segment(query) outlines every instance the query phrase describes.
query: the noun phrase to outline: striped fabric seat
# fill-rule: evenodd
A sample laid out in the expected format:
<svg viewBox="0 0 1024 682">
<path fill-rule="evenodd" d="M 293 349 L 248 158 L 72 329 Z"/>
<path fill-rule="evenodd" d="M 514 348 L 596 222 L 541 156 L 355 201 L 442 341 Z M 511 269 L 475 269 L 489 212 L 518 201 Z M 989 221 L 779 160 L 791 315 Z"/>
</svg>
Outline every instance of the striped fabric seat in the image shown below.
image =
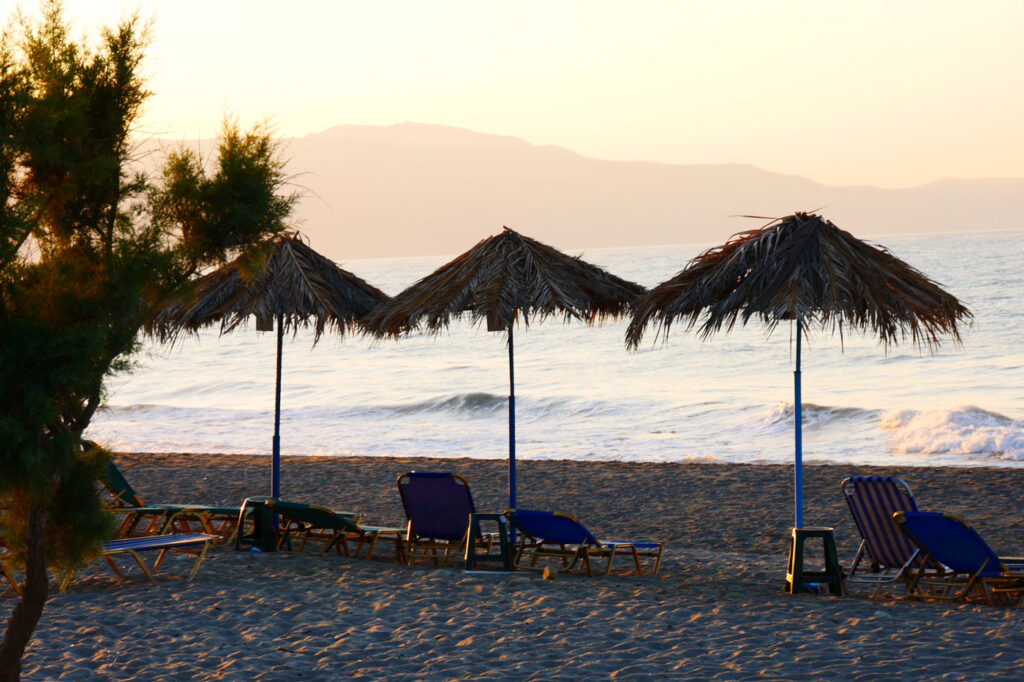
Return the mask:
<svg viewBox="0 0 1024 682">
<path fill-rule="evenodd" d="M 895 513 L 901 511 L 917 511 L 918 507 L 907 484 L 903 480 L 893 477 L 872 476 L 868 477 L 851 477 L 842 482 L 841 487 L 852 516 L 862 539 L 859 549 L 846 574 L 847 581 L 866 583 L 881 586 L 898 581 L 907 581 L 909 568 L 920 566 L 919 551 L 914 542 L 903 533 L 893 519 Z M 939 568 L 932 561 L 932 565 L 925 568 Z"/>
</svg>

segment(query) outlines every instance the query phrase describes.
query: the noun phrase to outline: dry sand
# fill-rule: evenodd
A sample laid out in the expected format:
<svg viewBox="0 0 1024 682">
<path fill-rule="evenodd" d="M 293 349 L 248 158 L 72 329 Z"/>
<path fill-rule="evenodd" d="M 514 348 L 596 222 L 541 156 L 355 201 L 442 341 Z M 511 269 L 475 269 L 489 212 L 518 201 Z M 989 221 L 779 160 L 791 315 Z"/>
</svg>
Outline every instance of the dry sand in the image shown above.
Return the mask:
<svg viewBox="0 0 1024 682">
<path fill-rule="evenodd" d="M 959 603 L 913 602 L 898 596 L 872 597 L 863 589 L 843 598 L 782 593 L 792 510 L 791 467 L 732 465 L 521 462 L 520 507 L 559 509 L 577 515 L 599 536 L 663 539 L 668 547 L 660 575 L 593 578 L 564 574 L 545 582 L 532 574 L 468 575 L 455 567 L 397 566 L 387 546 L 372 560 L 214 550 L 192 585 L 181 580 L 184 561 L 168 562 L 157 584 L 115 580 L 110 572 L 84 571 L 67 594 L 53 594 L 24 662 L 26 679 L 121 680 L 324 680 L 360 676 L 375 679 L 709 679 L 1019 679 L 1024 677 L 1024 609 Z M 899 475 L 909 482 L 922 509 L 956 512 L 970 519 L 998 552 L 1024 554 L 1024 470 L 806 467 L 806 524 L 835 526 L 842 563 L 851 559 L 858 540 L 838 487 L 843 477 L 856 474 Z M 451 470 L 469 478 L 479 510 L 499 510 L 505 506 L 505 463 L 475 460 L 288 458 L 283 467 L 285 498 L 366 512 L 366 523 L 402 525 L 404 519 L 394 481 L 404 471 Z M 246 495 L 266 494 L 269 461 L 264 457 L 192 455 L 122 455 L 119 464 L 145 501 L 239 504 Z"/>
</svg>

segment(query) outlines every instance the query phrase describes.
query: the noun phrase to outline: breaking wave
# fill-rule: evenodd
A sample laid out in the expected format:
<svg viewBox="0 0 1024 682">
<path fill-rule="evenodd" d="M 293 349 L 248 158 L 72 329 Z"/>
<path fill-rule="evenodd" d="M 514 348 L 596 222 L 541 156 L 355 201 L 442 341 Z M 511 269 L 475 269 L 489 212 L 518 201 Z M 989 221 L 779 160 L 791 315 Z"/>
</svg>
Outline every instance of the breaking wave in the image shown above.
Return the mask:
<svg viewBox="0 0 1024 682">
<path fill-rule="evenodd" d="M 1024 461 L 1024 422 L 1013 419 L 998 413 L 971 406 L 950 410 L 894 410 L 886 412 L 880 417 L 880 426 L 891 433 L 893 451 L 899 453 L 933 455 L 964 455 L 973 458 L 1001 460 L 1015 462 Z"/>
</svg>

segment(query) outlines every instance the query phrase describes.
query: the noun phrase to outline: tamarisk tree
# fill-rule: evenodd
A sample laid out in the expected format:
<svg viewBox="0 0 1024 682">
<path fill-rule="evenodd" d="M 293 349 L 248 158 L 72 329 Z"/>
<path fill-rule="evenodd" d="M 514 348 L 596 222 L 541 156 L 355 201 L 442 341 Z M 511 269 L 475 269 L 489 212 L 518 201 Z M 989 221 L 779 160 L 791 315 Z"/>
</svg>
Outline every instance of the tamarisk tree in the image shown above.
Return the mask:
<svg viewBox="0 0 1024 682">
<path fill-rule="evenodd" d="M 228 120 L 215 158 L 207 164 L 188 148 L 172 152 L 151 179 L 135 161 L 132 133 L 148 93 L 140 75 L 148 29 L 136 15 L 100 32 L 93 43 L 70 39 L 60 0 L 44 0 L 38 17 L 14 16 L 0 40 L 0 504 L 0 540 L 6 548 L 5 563 L 23 577 L 20 600 L 13 608 L 0 648 L 0 680 L 19 680 L 23 656 L 49 594 L 48 567 L 59 572 L 96 555 L 113 522 L 98 502 L 97 481 L 107 455 L 82 446 L 82 434 L 102 401 L 105 378 L 128 368 L 150 308 L 205 268 L 222 263 L 241 249 L 282 233 L 296 197 L 282 193 L 286 183 L 280 151 L 265 125 L 244 134 Z"/>
</svg>

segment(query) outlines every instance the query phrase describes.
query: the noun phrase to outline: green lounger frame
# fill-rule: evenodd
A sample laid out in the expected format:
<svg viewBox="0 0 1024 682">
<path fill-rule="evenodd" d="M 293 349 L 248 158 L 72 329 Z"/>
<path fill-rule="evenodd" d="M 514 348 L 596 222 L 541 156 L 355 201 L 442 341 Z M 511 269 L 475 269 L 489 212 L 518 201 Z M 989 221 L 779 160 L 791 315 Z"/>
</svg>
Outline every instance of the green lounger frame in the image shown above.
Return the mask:
<svg viewBox="0 0 1024 682">
<path fill-rule="evenodd" d="M 215 534 L 191 534 L 153 535 L 112 540 L 104 543 L 100 557 L 107 562 L 118 577 L 125 577 L 114 561 L 115 556 L 126 555 L 135 560 L 150 582 L 155 582 L 154 576 L 161 566 L 168 552 L 173 550 L 194 554 L 196 559 L 185 581 L 192 582 L 208 550 L 210 543 L 219 539 Z M 157 552 L 157 557 L 151 569 L 142 558 L 142 552 Z M 61 592 L 66 591 L 77 571 L 73 570 L 64 577 L 60 585 Z"/>
<path fill-rule="evenodd" d="M 231 506 L 217 506 L 194 504 L 170 504 L 146 505 L 113 461 L 109 461 L 102 480 L 112 499 L 111 511 L 123 517 L 114 534 L 117 539 L 140 535 L 202 532 L 218 536 L 219 541 L 231 541 L 237 531 L 240 508 Z"/>
<path fill-rule="evenodd" d="M 404 528 L 360 525 L 362 515 L 354 512 L 336 512 L 320 506 L 277 500 L 267 500 L 264 504 L 280 516 L 281 530 L 277 544 L 278 551 L 287 551 L 297 542 L 296 553 L 303 553 L 310 542 L 322 544 L 317 555 L 324 556 L 333 548 L 340 556 L 343 552 L 346 557 L 360 558 L 361 549 L 366 546 L 365 559 L 371 559 L 378 540 L 382 538 L 392 540 L 395 546 L 396 560 L 401 564 L 404 560 Z M 355 544 L 353 549 L 349 543 Z"/>
</svg>

